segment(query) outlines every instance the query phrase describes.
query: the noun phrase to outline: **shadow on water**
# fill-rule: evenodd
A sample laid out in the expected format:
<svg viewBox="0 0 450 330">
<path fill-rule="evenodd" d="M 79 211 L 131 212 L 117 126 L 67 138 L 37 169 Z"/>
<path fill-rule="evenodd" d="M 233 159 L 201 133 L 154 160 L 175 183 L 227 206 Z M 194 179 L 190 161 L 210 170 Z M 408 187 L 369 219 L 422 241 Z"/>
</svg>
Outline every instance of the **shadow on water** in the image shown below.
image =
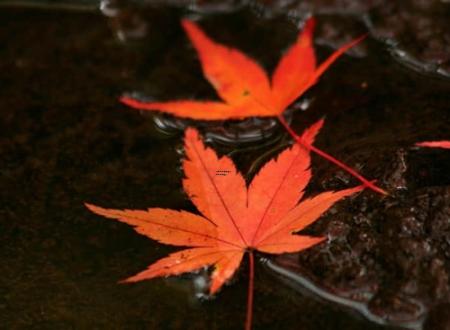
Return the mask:
<svg viewBox="0 0 450 330">
<path fill-rule="evenodd" d="M 199 63 L 179 25 L 180 17 L 196 17 L 212 37 L 248 52 L 270 72 L 284 49 L 294 40 L 298 26 L 311 10 L 318 15 L 317 52 L 321 60 L 335 48 L 368 29 L 364 18 L 371 14 L 379 33 L 387 24 L 379 13 L 393 14 L 399 8 L 381 9 L 382 1 L 369 1 L 364 5 L 348 0 L 324 1 L 213 1 L 173 1 L 168 5 L 139 2 L 135 5 L 104 0 L 100 11 L 83 11 L 54 9 L 27 7 L 31 2 L 19 2 L 23 7 L 0 6 L 0 63 L 2 116 L 0 120 L 1 189 L 0 272 L 0 323 L 11 328 L 237 329 L 244 326 L 248 264 L 244 263 L 232 282 L 213 298 L 204 296 L 208 271 L 120 286 L 116 283 L 175 249 L 145 239 L 125 225 L 97 218 L 82 208 L 85 201 L 116 208 L 138 208 L 159 207 L 194 210 L 181 189 L 180 153 L 182 130 L 187 124 L 199 127 L 221 154 L 229 154 L 249 179 L 265 161 L 278 153 L 290 140 L 274 121 L 255 119 L 213 124 L 184 121 L 166 116 L 143 114 L 120 105 L 116 99 L 127 91 L 158 100 L 185 98 L 205 99 L 217 97 L 202 77 Z M 334 207 L 319 222 L 307 229 L 309 234 L 326 235 L 330 241 L 300 254 L 270 257 L 269 267 L 257 265 L 255 289 L 255 329 L 385 329 L 404 328 L 446 329 L 450 323 L 447 312 L 450 301 L 450 151 L 413 149 L 415 141 L 450 139 L 448 110 L 450 83 L 446 75 L 398 63 L 372 30 L 372 36 L 335 64 L 312 90 L 290 109 L 292 125 L 299 132 L 324 115 L 327 120 L 316 144 L 391 191 L 386 199 L 367 191 Z M 357 184 L 350 176 L 323 160 L 313 156 L 314 177 L 306 193 L 310 196 L 327 189 L 338 189 Z M 430 67 L 447 68 L 439 37 L 432 51 L 407 50 Z"/>
</svg>

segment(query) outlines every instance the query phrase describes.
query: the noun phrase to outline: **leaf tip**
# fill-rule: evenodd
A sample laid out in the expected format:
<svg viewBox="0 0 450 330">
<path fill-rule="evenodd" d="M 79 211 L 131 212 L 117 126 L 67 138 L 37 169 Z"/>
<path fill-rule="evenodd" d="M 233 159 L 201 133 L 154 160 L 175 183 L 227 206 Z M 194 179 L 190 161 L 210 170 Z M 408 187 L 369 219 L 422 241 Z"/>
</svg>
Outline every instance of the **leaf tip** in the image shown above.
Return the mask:
<svg viewBox="0 0 450 330">
<path fill-rule="evenodd" d="M 213 284 L 210 286 L 209 293 L 212 297 L 214 295 L 219 291 L 220 287 L 216 285 Z"/>
<path fill-rule="evenodd" d="M 310 145 L 312 145 L 313 144 L 316 137 L 319 133 L 324 124 L 325 120 L 324 116 L 321 119 L 316 122 L 306 129 L 304 131 L 301 136 L 301 139 Z"/>
<path fill-rule="evenodd" d="M 316 22 L 316 20 L 314 16 L 310 16 L 306 21 L 304 25 L 303 31 L 307 32 L 308 34 L 312 34 L 315 28 Z"/>
<path fill-rule="evenodd" d="M 316 23 L 315 17 L 311 16 L 305 22 L 298 36 L 298 41 L 302 46 L 307 47 L 311 47 L 313 42 L 313 36 Z"/>
<path fill-rule="evenodd" d="M 340 195 L 339 199 L 342 199 L 350 196 L 363 190 L 368 187 L 366 184 L 363 184 L 350 188 L 345 189 L 343 190 L 333 192 Z M 373 183 L 374 181 L 370 182 Z"/>
<path fill-rule="evenodd" d="M 192 37 L 194 35 L 199 34 L 202 32 L 200 28 L 194 21 L 187 19 L 182 19 L 181 21 L 181 25 L 186 33 L 187 33 L 189 37 Z"/>
<path fill-rule="evenodd" d="M 133 283 L 136 281 L 130 280 L 132 278 L 127 278 L 125 279 L 120 280 L 116 283 L 121 284 L 128 284 Z"/>
<path fill-rule="evenodd" d="M 83 203 L 86 208 L 91 211 L 95 213 L 97 212 L 94 210 L 98 209 L 98 207 L 92 204 L 86 202 L 84 203 Z"/>
<path fill-rule="evenodd" d="M 318 236 L 320 237 L 315 237 L 316 240 L 315 241 L 314 245 L 311 246 L 311 247 L 315 245 L 319 244 L 325 241 L 328 241 L 329 239 L 329 237 L 327 236 Z"/>
<path fill-rule="evenodd" d="M 182 19 L 181 22 L 182 27 L 185 29 L 187 29 L 193 25 L 191 24 L 194 24 L 191 20 L 187 19 Z"/>
<path fill-rule="evenodd" d="M 185 141 L 188 140 L 198 140 L 199 138 L 199 133 L 197 129 L 192 127 L 188 127 L 185 131 Z"/>
<path fill-rule="evenodd" d="M 132 108 L 139 109 L 143 108 L 142 107 L 142 103 L 137 100 L 127 96 L 123 95 L 119 97 L 119 102 L 123 104 Z"/>
</svg>

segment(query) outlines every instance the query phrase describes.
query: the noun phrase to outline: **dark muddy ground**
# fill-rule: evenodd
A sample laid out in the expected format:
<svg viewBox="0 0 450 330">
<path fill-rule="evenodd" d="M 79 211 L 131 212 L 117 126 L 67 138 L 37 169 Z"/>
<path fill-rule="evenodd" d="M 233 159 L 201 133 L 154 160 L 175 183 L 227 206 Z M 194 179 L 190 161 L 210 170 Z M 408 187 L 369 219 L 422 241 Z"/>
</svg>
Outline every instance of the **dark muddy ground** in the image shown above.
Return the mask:
<svg viewBox="0 0 450 330">
<path fill-rule="evenodd" d="M 324 115 L 327 120 L 316 145 L 356 168 L 392 193 L 386 198 L 367 191 L 336 206 L 307 232 L 329 235 L 330 241 L 304 252 L 261 261 L 256 268 L 254 329 L 385 329 L 410 328 L 435 330 L 450 329 L 450 151 L 413 148 L 415 141 L 450 139 L 450 95 L 448 33 L 442 18 L 450 4 L 434 0 L 424 8 L 423 1 L 407 1 L 401 8 L 378 1 L 258 1 L 244 5 L 237 1 L 201 1 L 186 3 L 173 1 L 171 5 L 114 7 L 112 1 L 99 12 L 0 7 L 1 139 L 0 322 L 5 328 L 62 329 L 237 329 L 244 325 L 247 281 L 246 261 L 231 283 L 212 299 L 197 298 L 204 292 L 205 273 L 147 281 L 131 285 L 116 284 L 174 249 L 138 236 L 128 226 L 102 219 L 88 212 L 82 205 L 84 201 L 117 208 L 163 207 L 194 210 L 181 189 L 180 152 L 182 133 L 179 128 L 187 124 L 169 117 L 145 115 L 118 104 L 117 97 L 129 91 L 147 97 L 163 99 L 216 97 L 208 84 L 203 80 L 197 58 L 179 26 L 179 19 L 193 14 L 214 39 L 236 46 L 259 60 L 270 71 L 283 51 L 295 38 L 298 23 L 311 11 L 317 13 L 317 54 L 322 60 L 335 47 L 369 30 L 368 39 L 337 62 L 291 110 L 293 128 L 300 131 Z M 188 123 L 201 128 L 218 152 L 230 154 L 249 178 L 263 161 L 275 155 L 290 139 L 271 121 L 250 120 L 243 123 Z M 307 194 L 356 185 L 356 181 L 328 162 L 314 156 L 314 177 Z"/>
</svg>

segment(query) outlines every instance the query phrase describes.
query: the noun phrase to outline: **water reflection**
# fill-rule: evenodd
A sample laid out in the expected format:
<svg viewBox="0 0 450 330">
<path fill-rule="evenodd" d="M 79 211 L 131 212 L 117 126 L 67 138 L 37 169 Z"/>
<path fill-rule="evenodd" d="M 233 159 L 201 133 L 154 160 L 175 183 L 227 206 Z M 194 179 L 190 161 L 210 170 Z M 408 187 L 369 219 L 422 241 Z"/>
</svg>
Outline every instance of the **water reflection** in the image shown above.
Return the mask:
<svg viewBox="0 0 450 330">
<path fill-rule="evenodd" d="M 367 304 L 373 296 L 372 290 L 364 291 L 364 288 L 359 288 L 353 292 L 349 292 L 336 294 L 329 288 L 323 287 L 316 283 L 304 273 L 306 272 L 300 268 L 296 262 L 290 262 L 288 258 L 285 258 L 276 263 L 269 260 L 265 260 L 265 264 L 269 269 L 273 271 L 286 283 L 302 293 L 327 302 L 333 303 L 350 310 L 359 313 L 372 322 L 382 325 L 399 326 L 405 329 L 417 330 L 421 330 L 426 314 L 426 307 L 418 301 L 415 302 L 415 306 L 411 306 L 416 310 L 416 316 L 412 318 L 398 319 L 390 319 L 388 315 L 378 315 L 373 312 Z"/>
</svg>

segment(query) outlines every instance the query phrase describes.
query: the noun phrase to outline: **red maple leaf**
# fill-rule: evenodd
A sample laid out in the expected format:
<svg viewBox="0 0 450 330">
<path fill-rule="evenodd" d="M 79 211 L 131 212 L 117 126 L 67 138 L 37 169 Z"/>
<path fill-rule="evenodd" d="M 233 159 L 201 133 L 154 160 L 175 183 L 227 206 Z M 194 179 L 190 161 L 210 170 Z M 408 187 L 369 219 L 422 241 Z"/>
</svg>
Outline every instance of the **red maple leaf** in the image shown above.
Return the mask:
<svg viewBox="0 0 450 330">
<path fill-rule="evenodd" d="M 274 254 L 301 251 L 323 241 L 326 237 L 314 237 L 295 234 L 315 221 L 335 203 L 341 199 L 363 189 L 363 186 L 334 192 L 326 192 L 299 202 L 303 196 L 303 191 L 311 177 L 309 152 L 297 144 L 285 150 L 276 158 L 266 163 L 247 188 L 244 178 L 237 170 L 231 159 L 225 156 L 220 158 L 212 149 L 205 147 L 196 129 L 188 128 L 185 135 L 185 144 L 186 158 L 183 163 L 185 178 L 182 186 L 201 215 L 168 209 L 152 208 L 145 210 L 127 210 L 107 209 L 89 204 L 85 204 L 90 210 L 100 215 L 121 221 L 133 226 L 138 233 L 165 244 L 191 247 L 172 254 L 152 264 L 145 270 L 125 280 L 131 282 L 194 271 L 205 266 L 214 266 L 211 278 L 210 293 L 214 294 L 237 270 L 245 253 L 249 253 L 250 273 L 246 328 L 251 329 L 253 294 L 253 274 L 254 270 L 253 251 Z M 323 122 L 319 122 L 305 132 L 301 137 L 311 144 Z"/>
<path fill-rule="evenodd" d="M 287 107 L 313 85 L 328 67 L 341 55 L 348 49 L 360 41 L 363 37 L 359 38 L 340 48 L 318 67 L 316 65 L 312 37 L 315 23 L 314 19 L 310 18 L 294 44 L 284 55 L 278 64 L 270 81 L 264 69 L 255 61 L 236 49 L 225 46 L 210 39 L 194 22 L 187 20 L 182 20 L 182 25 L 198 53 L 205 77 L 216 90 L 223 102 L 215 101 L 202 101 L 184 100 L 164 102 L 143 102 L 127 97 L 122 97 L 120 101 L 134 108 L 145 110 L 156 110 L 182 117 L 203 120 L 213 120 L 240 119 L 255 116 L 277 116 L 282 114 Z"/>
<path fill-rule="evenodd" d="M 125 104 L 131 107 L 143 110 L 159 111 L 182 117 L 201 120 L 213 120 L 240 119 L 253 116 L 268 117 L 276 116 L 280 122 L 298 143 L 339 166 L 358 179 L 368 187 L 382 194 L 387 194 L 384 190 L 378 187 L 349 167 L 321 150 L 301 140 L 299 136 L 289 127 L 283 116 L 284 110 L 314 84 L 330 65 L 347 50 L 362 40 L 365 35 L 341 47 L 317 67 L 313 45 L 313 32 L 315 24 L 314 18 L 310 18 L 306 21 L 304 29 L 298 36 L 296 41 L 283 56 L 270 79 L 260 65 L 240 51 L 218 43 L 209 38 L 194 22 L 187 20 L 182 20 L 182 25 L 195 48 L 199 56 L 205 78 L 209 81 L 223 101 L 204 101 L 182 100 L 163 102 L 144 102 L 125 96 L 120 99 Z"/>
</svg>

